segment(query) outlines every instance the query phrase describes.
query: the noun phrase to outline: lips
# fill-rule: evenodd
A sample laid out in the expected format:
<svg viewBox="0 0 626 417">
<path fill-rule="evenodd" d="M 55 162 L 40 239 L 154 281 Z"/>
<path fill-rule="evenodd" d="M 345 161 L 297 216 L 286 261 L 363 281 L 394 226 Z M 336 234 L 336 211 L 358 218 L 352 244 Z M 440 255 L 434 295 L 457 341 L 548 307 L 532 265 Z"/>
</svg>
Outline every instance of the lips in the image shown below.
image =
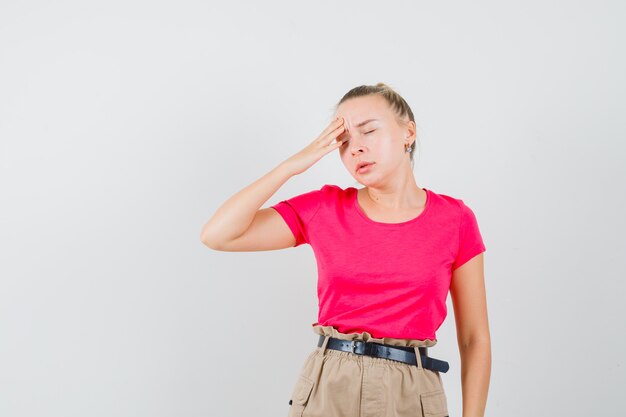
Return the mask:
<svg viewBox="0 0 626 417">
<path fill-rule="evenodd" d="M 357 172 L 363 167 L 374 164 L 374 162 L 362 161 L 357 164 L 356 169 Z"/>
</svg>

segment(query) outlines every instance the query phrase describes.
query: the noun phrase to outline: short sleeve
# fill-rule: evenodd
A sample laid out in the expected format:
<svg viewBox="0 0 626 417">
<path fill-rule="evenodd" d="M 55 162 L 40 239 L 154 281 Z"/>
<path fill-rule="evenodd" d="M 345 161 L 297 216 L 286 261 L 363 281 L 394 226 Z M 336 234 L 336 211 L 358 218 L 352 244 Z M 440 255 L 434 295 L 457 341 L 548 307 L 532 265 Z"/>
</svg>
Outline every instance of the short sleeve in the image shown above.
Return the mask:
<svg viewBox="0 0 626 417">
<path fill-rule="evenodd" d="M 485 251 L 486 249 L 481 235 L 476 217 L 473 211 L 460 199 L 461 215 L 459 230 L 459 241 L 457 254 L 452 265 L 452 270 L 456 269 L 464 264 L 475 256 Z"/>
<path fill-rule="evenodd" d="M 305 243 L 309 243 L 309 228 L 311 221 L 315 216 L 321 205 L 323 196 L 323 192 L 324 186 L 322 189 L 310 191 L 279 202 L 269 207 L 276 210 L 282 217 L 291 230 L 296 240 L 295 247 Z"/>
</svg>

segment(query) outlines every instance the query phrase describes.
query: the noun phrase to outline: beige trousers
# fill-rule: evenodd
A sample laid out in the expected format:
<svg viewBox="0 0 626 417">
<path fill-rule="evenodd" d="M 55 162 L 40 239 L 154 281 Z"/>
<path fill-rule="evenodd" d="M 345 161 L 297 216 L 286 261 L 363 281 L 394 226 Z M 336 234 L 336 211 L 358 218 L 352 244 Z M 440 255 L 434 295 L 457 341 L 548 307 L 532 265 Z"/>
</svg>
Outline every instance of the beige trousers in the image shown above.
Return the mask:
<svg viewBox="0 0 626 417">
<path fill-rule="evenodd" d="M 314 333 L 326 336 L 322 346 L 316 347 L 307 357 L 293 389 L 288 417 L 448 417 L 447 399 L 439 372 L 422 368 L 418 347 L 430 347 L 436 344 L 435 340 L 418 340 L 385 338 L 379 339 L 373 338 L 368 332 L 343 334 L 331 326 L 314 325 L 313 329 Z M 330 336 L 346 340 L 360 340 L 399 346 L 408 346 L 415 347 L 418 360 L 417 366 L 387 359 L 355 354 L 326 348 Z"/>
</svg>

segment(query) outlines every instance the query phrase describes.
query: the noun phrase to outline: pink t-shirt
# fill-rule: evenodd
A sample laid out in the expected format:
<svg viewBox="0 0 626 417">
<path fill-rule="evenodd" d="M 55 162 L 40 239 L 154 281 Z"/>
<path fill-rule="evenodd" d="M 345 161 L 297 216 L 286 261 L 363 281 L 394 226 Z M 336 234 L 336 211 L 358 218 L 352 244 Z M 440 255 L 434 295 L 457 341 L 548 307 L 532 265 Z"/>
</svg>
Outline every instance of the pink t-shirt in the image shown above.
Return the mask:
<svg viewBox="0 0 626 417">
<path fill-rule="evenodd" d="M 356 187 L 343 188 L 326 183 L 321 189 L 307 192 L 279 202 L 271 207 L 278 211 L 295 236 L 297 246 L 306 243 L 311 245 L 316 258 L 318 270 L 318 321 L 312 324 L 331 325 L 342 333 L 369 332 L 374 338 L 436 339 L 436 331 L 447 316 L 446 300 L 450 285 L 452 271 L 486 249 L 473 211 L 459 199 L 436 193 L 423 187 L 427 194 L 425 209 L 414 219 L 399 223 L 381 223 L 368 218 L 358 203 Z"/>
</svg>

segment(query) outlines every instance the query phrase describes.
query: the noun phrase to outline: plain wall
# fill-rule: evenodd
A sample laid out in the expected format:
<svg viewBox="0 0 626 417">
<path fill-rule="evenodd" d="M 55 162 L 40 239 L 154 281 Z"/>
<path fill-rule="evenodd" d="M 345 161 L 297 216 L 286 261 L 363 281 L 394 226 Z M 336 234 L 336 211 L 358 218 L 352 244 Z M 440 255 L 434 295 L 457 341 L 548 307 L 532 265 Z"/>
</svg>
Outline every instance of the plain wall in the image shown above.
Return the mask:
<svg viewBox="0 0 626 417">
<path fill-rule="evenodd" d="M 624 279 L 626 104 L 625 5 L 619 1 L 429 2 L 233 2 L 127 0 L 100 2 L 1 2 L 0 13 L 0 413 L 1 417 L 43 416 L 173 416 L 286 416 L 290 394 L 304 360 L 317 341 L 310 325 L 317 320 L 316 263 L 310 246 L 255 253 L 228 253 L 209 250 L 199 241 L 200 229 L 222 202 L 310 143 L 325 127 L 339 98 L 356 85 L 386 82 L 406 98 L 416 115 L 419 139 L 415 165 L 417 184 L 462 199 L 475 211 L 486 246 L 485 268 L 493 358 L 487 416 L 557 415 L 570 416 L 608 415 L 626 407 L 625 386 Z M 346 187 L 355 183 L 336 154 L 329 154 L 307 172 L 292 178 L 263 206 L 331 183 Z M 448 317 L 437 333 L 438 343 L 429 353 L 450 363 L 450 372 L 442 374 L 451 416 L 461 416 L 460 364 L 451 301 L 448 296 Z"/>
</svg>

